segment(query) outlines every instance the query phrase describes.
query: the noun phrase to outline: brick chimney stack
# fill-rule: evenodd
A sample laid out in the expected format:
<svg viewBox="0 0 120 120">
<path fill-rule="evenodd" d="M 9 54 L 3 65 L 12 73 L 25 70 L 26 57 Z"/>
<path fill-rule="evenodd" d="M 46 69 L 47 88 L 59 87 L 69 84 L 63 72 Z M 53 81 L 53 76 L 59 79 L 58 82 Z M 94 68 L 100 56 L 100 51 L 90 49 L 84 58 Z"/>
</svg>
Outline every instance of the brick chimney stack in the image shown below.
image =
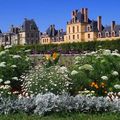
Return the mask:
<svg viewBox="0 0 120 120">
<path fill-rule="evenodd" d="M 112 21 L 111 26 L 111 32 L 115 30 L 115 25 L 116 25 L 115 21 Z"/>
<path fill-rule="evenodd" d="M 78 10 L 74 10 L 73 12 L 72 10 L 72 21 L 73 23 L 76 22 L 76 18 L 77 16 Z"/>
<path fill-rule="evenodd" d="M 84 8 L 84 22 L 87 23 L 88 23 L 88 9 L 86 8 Z"/>
<path fill-rule="evenodd" d="M 81 8 L 81 14 L 84 15 L 84 8 Z"/>
<path fill-rule="evenodd" d="M 97 27 L 99 32 L 103 31 L 102 30 L 102 17 L 100 16 L 98 16 Z"/>
<path fill-rule="evenodd" d="M 78 10 L 74 10 L 73 12 L 72 10 L 72 18 L 76 17 L 78 12 Z"/>
</svg>

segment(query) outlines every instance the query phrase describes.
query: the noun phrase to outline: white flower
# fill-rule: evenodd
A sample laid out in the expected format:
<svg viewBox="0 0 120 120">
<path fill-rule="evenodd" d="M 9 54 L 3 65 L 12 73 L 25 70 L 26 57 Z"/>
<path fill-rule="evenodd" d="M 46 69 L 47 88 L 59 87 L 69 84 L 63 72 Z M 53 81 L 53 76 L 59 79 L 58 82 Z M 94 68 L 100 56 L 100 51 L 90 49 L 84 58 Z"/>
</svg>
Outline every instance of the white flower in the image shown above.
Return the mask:
<svg viewBox="0 0 120 120">
<path fill-rule="evenodd" d="M 78 71 L 74 70 L 71 72 L 71 75 L 75 75 L 78 74 Z"/>
<path fill-rule="evenodd" d="M 3 82 L 2 78 L 1 80 L 0 78 L 0 83 Z"/>
<path fill-rule="evenodd" d="M 9 80 L 7 81 L 5 81 L 4 84 L 7 84 L 5 85 L 10 84 L 10 81 Z"/>
<path fill-rule="evenodd" d="M 14 55 L 13 57 L 14 59 L 19 58 L 21 58 L 21 56 L 19 55 Z"/>
<path fill-rule="evenodd" d="M 3 48 L 8 49 L 12 47 L 11 45 L 8 45 Z"/>
<path fill-rule="evenodd" d="M 87 94 L 91 91 L 88 90 L 83 91 L 85 94 Z"/>
<path fill-rule="evenodd" d="M 114 53 L 113 51 L 112 55 L 115 56 L 116 56 L 120 57 L 120 54 L 118 53 Z"/>
<path fill-rule="evenodd" d="M 112 74 L 114 76 L 118 76 L 120 74 L 116 71 L 113 71 Z"/>
<path fill-rule="evenodd" d="M 60 67 L 61 68 L 57 71 L 60 73 L 64 73 L 63 74 L 68 72 L 67 68 L 64 66 Z"/>
<path fill-rule="evenodd" d="M 108 80 L 108 77 L 106 76 L 102 76 L 101 79 L 106 80 Z"/>
<path fill-rule="evenodd" d="M 91 66 L 93 65 L 88 64 L 86 64 L 84 65 L 79 67 L 79 70 L 88 70 L 91 71 L 95 69 Z"/>
<path fill-rule="evenodd" d="M 18 80 L 18 78 L 16 77 L 11 78 L 14 80 Z"/>
<path fill-rule="evenodd" d="M 119 97 L 120 96 L 120 92 L 118 92 Z"/>
<path fill-rule="evenodd" d="M 103 55 L 111 55 L 111 50 L 104 50 L 103 53 Z"/>
<path fill-rule="evenodd" d="M 14 65 L 11 65 L 12 68 L 16 68 L 18 66 Z"/>
<path fill-rule="evenodd" d="M 25 61 L 29 61 L 30 60 L 29 57 L 26 57 Z"/>
<path fill-rule="evenodd" d="M 92 94 L 96 93 L 94 92 L 96 91 L 91 91 Z"/>
<path fill-rule="evenodd" d="M 1 51 L 0 54 L 1 57 L 3 55 L 7 53 L 5 51 Z"/>
<path fill-rule="evenodd" d="M 0 67 L 6 67 L 5 63 L 7 62 L 1 62 L 0 65 Z"/>
<path fill-rule="evenodd" d="M 13 94 L 18 94 L 19 92 L 18 91 L 14 91 Z"/>
<path fill-rule="evenodd" d="M 9 85 L 5 85 L 4 88 L 5 89 L 9 89 L 11 87 Z"/>
<path fill-rule="evenodd" d="M 79 56 L 78 56 L 74 58 L 76 59 L 74 60 L 78 61 L 82 58 Z"/>
<path fill-rule="evenodd" d="M 29 49 L 24 51 L 28 53 L 32 51 Z"/>
<path fill-rule="evenodd" d="M 0 85 L 0 89 L 4 89 L 4 85 L 2 85 L 1 87 Z"/>
<path fill-rule="evenodd" d="M 114 85 L 115 90 L 116 89 L 120 89 L 120 85 L 116 85 L 118 84 Z"/>
</svg>

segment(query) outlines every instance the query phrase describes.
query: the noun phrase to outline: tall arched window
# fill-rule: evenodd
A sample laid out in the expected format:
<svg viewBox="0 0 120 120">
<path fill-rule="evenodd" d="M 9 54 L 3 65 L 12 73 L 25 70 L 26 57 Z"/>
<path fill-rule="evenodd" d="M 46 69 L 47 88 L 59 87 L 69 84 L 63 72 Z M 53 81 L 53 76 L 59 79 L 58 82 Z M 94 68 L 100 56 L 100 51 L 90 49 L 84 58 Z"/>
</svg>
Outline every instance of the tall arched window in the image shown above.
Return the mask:
<svg viewBox="0 0 120 120">
<path fill-rule="evenodd" d="M 77 32 L 79 32 L 79 26 L 77 26 Z"/>
<path fill-rule="evenodd" d="M 75 33 L 75 27 L 73 25 L 73 33 Z"/>
<path fill-rule="evenodd" d="M 88 38 L 90 38 L 90 34 L 88 34 Z"/>
<path fill-rule="evenodd" d="M 69 34 L 70 32 L 70 26 L 69 28 Z"/>
</svg>

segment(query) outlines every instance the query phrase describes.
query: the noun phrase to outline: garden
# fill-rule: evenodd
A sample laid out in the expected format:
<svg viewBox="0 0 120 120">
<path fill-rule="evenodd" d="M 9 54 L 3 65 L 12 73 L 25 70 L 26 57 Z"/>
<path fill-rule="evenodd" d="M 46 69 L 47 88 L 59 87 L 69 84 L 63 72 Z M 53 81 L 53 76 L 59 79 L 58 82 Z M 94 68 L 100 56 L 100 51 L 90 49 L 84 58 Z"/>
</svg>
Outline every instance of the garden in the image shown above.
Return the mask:
<svg viewBox="0 0 120 120">
<path fill-rule="evenodd" d="M 11 115 L 11 120 L 16 119 L 21 119 L 25 120 L 29 119 L 31 120 L 44 119 L 54 119 L 58 120 L 67 119 L 71 120 L 73 119 L 98 120 L 102 118 L 105 120 L 111 119 L 115 120 L 119 120 L 120 114 L 120 57 L 119 50 L 115 49 L 114 50 L 101 48 L 101 47 L 97 48 L 96 50 L 90 51 L 85 50 L 79 54 L 62 54 L 55 50 L 50 53 L 42 54 L 38 55 L 32 54 L 32 50 L 24 47 L 20 47 L 17 49 L 13 49 L 16 47 L 7 46 L 0 50 L 0 116 L 0 120 L 9 119 Z"/>
</svg>

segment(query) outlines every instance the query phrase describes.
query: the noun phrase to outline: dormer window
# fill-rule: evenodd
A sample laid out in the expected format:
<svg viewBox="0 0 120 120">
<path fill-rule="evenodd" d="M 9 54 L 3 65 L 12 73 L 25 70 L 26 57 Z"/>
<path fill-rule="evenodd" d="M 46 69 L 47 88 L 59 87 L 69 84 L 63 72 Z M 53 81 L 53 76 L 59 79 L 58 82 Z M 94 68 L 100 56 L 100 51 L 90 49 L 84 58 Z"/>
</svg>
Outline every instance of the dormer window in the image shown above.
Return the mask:
<svg viewBox="0 0 120 120">
<path fill-rule="evenodd" d="M 87 30 L 89 33 L 91 29 L 90 30 L 90 26 L 89 27 L 88 25 Z"/>
<path fill-rule="evenodd" d="M 109 32 L 106 32 L 105 35 L 107 37 L 109 37 Z"/>
<path fill-rule="evenodd" d="M 114 30 L 111 34 L 112 37 L 115 37 L 115 33 Z"/>
<path fill-rule="evenodd" d="M 90 34 L 88 34 L 88 38 L 90 38 Z"/>
<path fill-rule="evenodd" d="M 98 38 L 101 38 L 102 37 L 101 33 L 98 33 Z"/>
</svg>

